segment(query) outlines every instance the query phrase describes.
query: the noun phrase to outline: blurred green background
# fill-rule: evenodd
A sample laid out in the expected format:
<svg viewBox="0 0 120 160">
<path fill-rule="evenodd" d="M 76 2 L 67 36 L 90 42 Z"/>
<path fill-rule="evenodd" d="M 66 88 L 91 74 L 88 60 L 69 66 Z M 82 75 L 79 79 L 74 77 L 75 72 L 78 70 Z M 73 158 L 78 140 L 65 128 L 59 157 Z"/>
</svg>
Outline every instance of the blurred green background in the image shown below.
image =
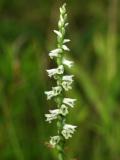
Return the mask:
<svg viewBox="0 0 120 160">
<path fill-rule="evenodd" d="M 56 152 L 49 147 L 48 143 L 49 137 L 56 134 L 56 121 L 49 125 L 45 120 L 44 114 L 47 113 L 50 108 L 55 108 L 55 104 L 46 100 L 44 93 L 45 90 L 49 90 L 54 83 L 53 81 L 48 78 L 45 70 L 56 65 L 48 58 L 48 52 L 56 47 L 56 37 L 51 30 L 56 29 L 59 16 L 59 8 L 63 2 L 62 0 L 0 0 L 0 160 L 56 160 Z M 120 0 L 67 0 L 68 18 L 70 24 L 67 33 L 67 37 L 71 39 L 69 46 L 71 48 L 71 52 L 68 57 L 75 62 L 73 69 L 67 70 L 68 74 L 75 74 L 75 80 L 73 90 L 69 92 L 69 96 L 78 99 L 76 106 L 69 114 L 67 122 L 78 126 L 78 128 L 72 139 L 68 140 L 65 148 L 66 160 L 120 160 L 120 74 L 119 70 L 120 66 L 120 37 L 120 22 L 119 18 L 120 14 Z"/>
</svg>

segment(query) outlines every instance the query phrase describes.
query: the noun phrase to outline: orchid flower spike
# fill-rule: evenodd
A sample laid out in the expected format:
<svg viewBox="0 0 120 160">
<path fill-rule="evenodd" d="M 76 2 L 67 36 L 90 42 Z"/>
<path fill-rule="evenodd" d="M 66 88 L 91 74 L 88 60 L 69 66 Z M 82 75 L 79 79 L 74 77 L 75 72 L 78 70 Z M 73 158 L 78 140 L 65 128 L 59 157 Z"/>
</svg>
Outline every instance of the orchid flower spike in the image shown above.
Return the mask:
<svg viewBox="0 0 120 160">
<path fill-rule="evenodd" d="M 46 120 L 46 121 L 50 123 L 54 120 L 57 120 L 57 135 L 55 136 L 50 137 L 50 142 L 49 142 L 52 147 L 57 149 L 58 151 L 58 160 L 63 160 L 64 158 L 64 145 L 66 140 L 72 137 L 77 127 L 77 126 L 72 125 L 70 124 L 66 124 L 66 117 L 68 114 L 71 108 L 73 108 L 75 104 L 76 100 L 76 99 L 69 98 L 65 98 L 65 92 L 70 90 L 71 88 L 72 90 L 72 86 L 74 75 L 65 75 L 65 67 L 69 67 L 70 68 L 73 66 L 74 62 L 66 59 L 65 56 L 66 53 L 70 51 L 69 47 L 66 44 L 71 41 L 70 40 L 66 38 L 65 39 L 66 27 L 68 26 L 66 8 L 66 4 L 63 4 L 62 8 L 61 6 L 60 9 L 60 17 L 58 23 L 58 29 L 56 30 L 54 30 L 54 32 L 57 36 L 57 48 L 56 48 L 49 52 L 49 57 L 55 61 L 57 65 L 56 67 L 52 69 L 48 69 L 47 72 L 49 77 L 55 79 L 56 83 L 56 86 L 52 87 L 51 91 L 45 91 L 46 97 L 47 95 L 47 100 L 53 99 L 56 103 L 56 109 L 50 110 L 49 109 L 49 114 L 45 114 Z"/>
</svg>

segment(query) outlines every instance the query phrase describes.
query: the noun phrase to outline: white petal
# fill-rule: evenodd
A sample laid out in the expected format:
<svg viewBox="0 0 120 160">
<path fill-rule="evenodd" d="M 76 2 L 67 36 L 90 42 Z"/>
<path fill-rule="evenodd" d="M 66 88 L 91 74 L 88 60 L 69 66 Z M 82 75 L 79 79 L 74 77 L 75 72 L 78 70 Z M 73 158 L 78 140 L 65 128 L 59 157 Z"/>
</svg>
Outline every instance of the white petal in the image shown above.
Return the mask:
<svg viewBox="0 0 120 160">
<path fill-rule="evenodd" d="M 60 12 L 61 14 L 62 12 L 62 7 L 59 8 Z"/>
<path fill-rule="evenodd" d="M 70 42 L 70 39 L 64 39 L 63 43 L 66 43 Z"/>
<path fill-rule="evenodd" d="M 69 24 L 70 23 L 65 23 L 65 27 L 67 27 Z"/>
<path fill-rule="evenodd" d="M 73 79 L 74 75 L 65 75 L 67 76 L 63 76 L 62 80 L 64 81 L 68 81 L 73 82 Z"/>
<path fill-rule="evenodd" d="M 59 109 L 54 109 L 56 110 L 50 110 L 48 111 L 52 114 L 54 114 L 58 115 L 59 113 Z"/>
<path fill-rule="evenodd" d="M 50 51 L 49 55 L 52 60 L 54 57 L 58 57 L 59 53 L 63 52 L 62 51 L 62 49 L 58 48 L 56 49 L 55 49 L 51 51 Z"/>
<path fill-rule="evenodd" d="M 48 74 L 49 77 L 51 77 L 57 74 L 63 74 L 64 72 L 64 67 L 65 66 L 62 65 L 58 66 L 58 68 L 50 69 L 51 70 L 46 70 Z"/>
<path fill-rule="evenodd" d="M 47 96 L 47 100 L 49 100 L 54 96 L 54 92 L 52 91 L 46 91 L 44 92 Z"/>
<path fill-rule="evenodd" d="M 52 120 L 57 119 L 57 116 L 55 115 L 49 114 L 45 114 L 46 119 L 47 117 L 46 121 L 50 123 L 51 123 Z"/>
<path fill-rule="evenodd" d="M 63 64 L 69 67 L 70 69 L 72 67 L 74 62 L 72 61 L 68 61 L 70 60 L 63 59 Z"/>
<path fill-rule="evenodd" d="M 66 105 L 62 104 L 60 110 L 60 114 L 63 114 L 61 115 L 66 116 L 68 113 L 68 107 Z"/>
<path fill-rule="evenodd" d="M 46 122 L 47 120 L 50 124 L 52 120 L 57 119 L 57 117 L 60 113 L 60 110 L 58 109 L 54 109 L 56 110 L 52 110 L 48 111 L 51 113 L 49 114 L 45 114 L 46 119 L 47 117 Z"/>
<path fill-rule="evenodd" d="M 60 139 L 60 137 L 58 136 L 53 136 L 55 137 L 51 137 L 50 142 L 50 143 L 53 147 L 53 149 L 56 145 L 57 144 L 59 143 Z"/>
<path fill-rule="evenodd" d="M 65 124 L 63 128 L 67 130 L 68 129 L 76 130 L 74 129 L 78 127 L 73 125 L 67 124 Z"/>
<path fill-rule="evenodd" d="M 56 53 L 50 52 L 49 55 L 52 60 L 54 57 L 58 57 L 58 53 Z"/>
<path fill-rule="evenodd" d="M 56 96 L 60 94 L 62 90 L 63 89 L 59 86 L 55 87 L 52 87 L 53 93 L 54 91 L 54 96 Z"/>
<path fill-rule="evenodd" d="M 54 33 L 58 35 L 61 39 L 62 37 L 62 35 L 60 31 L 54 30 Z"/>
<path fill-rule="evenodd" d="M 60 20 L 61 24 L 64 24 L 64 20 L 62 15 L 60 15 Z"/>
<path fill-rule="evenodd" d="M 65 98 L 63 99 L 63 103 L 73 108 L 75 104 L 76 100 L 77 99 Z"/>
<path fill-rule="evenodd" d="M 62 83 L 62 87 L 63 87 L 65 91 L 67 91 L 73 88 L 72 87 L 71 85 L 73 83 L 69 81 L 63 81 Z"/>
<path fill-rule="evenodd" d="M 66 45 L 62 45 L 62 48 L 66 51 L 70 51 L 70 50 Z"/>
<path fill-rule="evenodd" d="M 67 130 L 62 130 L 62 134 L 66 140 L 67 139 L 68 139 L 72 137 L 71 134 L 66 131 Z"/>
<path fill-rule="evenodd" d="M 71 138 L 69 137 L 72 137 L 73 132 L 74 133 L 77 126 L 69 125 L 70 124 L 65 124 L 62 131 L 62 135 L 66 138 L 65 139 Z"/>
<path fill-rule="evenodd" d="M 57 74 L 57 69 L 49 69 L 51 70 L 47 70 L 48 76 L 51 77 Z"/>
<path fill-rule="evenodd" d="M 60 65 L 57 70 L 57 74 L 63 74 L 64 72 L 64 66 L 62 65 Z"/>
</svg>

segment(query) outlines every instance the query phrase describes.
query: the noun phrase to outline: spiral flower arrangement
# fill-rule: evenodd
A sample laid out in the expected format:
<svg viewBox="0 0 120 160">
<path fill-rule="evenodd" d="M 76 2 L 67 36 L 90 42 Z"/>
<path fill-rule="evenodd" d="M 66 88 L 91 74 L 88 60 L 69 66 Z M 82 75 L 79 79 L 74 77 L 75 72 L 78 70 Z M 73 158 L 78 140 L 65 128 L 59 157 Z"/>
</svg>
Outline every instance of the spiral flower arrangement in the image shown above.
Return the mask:
<svg viewBox="0 0 120 160">
<path fill-rule="evenodd" d="M 50 50 L 49 57 L 52 59 L 54 59 L 57 65 L 57 67 L 53 69 L 47 70 L 48 75 L 50 78 L 54 78 L 56 82 L 56 86 L 51 88 L 53 89 L 50 91 L 45 91 L 46 97 L 47 95 L 47 100 L 49 100 L 54 99 L 56 103 L 56 109 L 52 110 L 49 110 L 49 114 L 45 114 L 46 119 L 50 124 L 53 120 L 57 119 L 57 135 L 50 138 L 50 145 L 58 150 L 58 159 L 60 160 L 64 160 L 64 145 L 66 140 L 72 137 L 73 133 L 75 132 L 76 126 L 69 124 L 66 123 L 66 116 L 69 112 L 70 108 L 73 108 L 75 104 L 76 99 L 69 98 L 65 97 L 65 92 L 70 90 L 71 88 L 72 90 L 73 75 L 64 75 L 65 73 L 65 66 L 69 67 L 70 69 L 73 65 L 73 61 L 70 61 L 65 58 L 65 54 L 70 51 L 66 44 L 67 43 L 71 40 L 67 39 L 65 39 L 66 28 L 68 25 L 67 21 L 66 4 L 63 4 L 62 8 L 61 6 L 60 9 L 60 17 L 58 23 L 58 30 L 54 30 L 54 32 L 57 36 L 57 48 L 51 51 Z"/>
</svg>

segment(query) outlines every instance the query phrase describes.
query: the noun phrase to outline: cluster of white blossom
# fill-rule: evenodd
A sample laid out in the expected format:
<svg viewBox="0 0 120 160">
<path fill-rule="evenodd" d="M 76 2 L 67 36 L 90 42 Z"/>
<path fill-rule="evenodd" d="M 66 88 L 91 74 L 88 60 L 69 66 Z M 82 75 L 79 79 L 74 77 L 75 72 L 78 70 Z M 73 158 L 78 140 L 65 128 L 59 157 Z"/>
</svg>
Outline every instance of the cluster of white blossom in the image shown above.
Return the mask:
<svg viewBox="0 0 120 160">
<path fill-rule="evenodd" d="M 47 70 L 48 75 L 51 79 L 52 76 L 57 82 L 57 86 L 54 87 L 53 86 L 51 91 L 46 91 L 45 94 L 47 95 L 47 99 L 49 100 L 53 98 L 59 97 L 64 91 L 70 91 L 68 90 L 72 89 L 73 75 L 64 75 L 65 67 L 66 66 L 70 68 L 73 66 L 73 61 L 70 61 L 64 58 L 64 54 L 67 50 L 68 53 L 70 50 L 66 44 L 68 42 L 70 42 L 70 40 L 64 38 L 65 33 L 65 29 L 68 24 L 66 21 L 67 19 L 65 4 L 60 8 L 60 21 L 59 19 L 58 26 L 59 30 L 54 30 L 54 32 L 57 36 L 58 44 L 58 48 L 54 49 L 55 50 L 50 51 L 49 55 L 51 59 L 55 59 L 57 63 L 58 59 L 60 62 L 57 67 L 58 68 L 55 68 Z M 57 109 L 51 110 L 49 110 L 49 114 L 45 114 L 46 120 L 46 122 L 47 120 L 50 124 L 52 120 L 58 119 L 58 116 L 64 117 L 68 114 L 70 107 L 73 108 L 75 104 L 76 99 L 68 98 L 62 98 L 62 101 L 60 107 L 57 106 Z M 65 123 L 63 126 L 60 134 L 66 139 L 70 138 L 74 132 L 76 128 L 77 127 L 69 124 L 67 124 Z M 61 138 L 59 135 L 51 137 L 50 142 L 50 144 L 54 147 L 60 142 Z"/>
</svg>

